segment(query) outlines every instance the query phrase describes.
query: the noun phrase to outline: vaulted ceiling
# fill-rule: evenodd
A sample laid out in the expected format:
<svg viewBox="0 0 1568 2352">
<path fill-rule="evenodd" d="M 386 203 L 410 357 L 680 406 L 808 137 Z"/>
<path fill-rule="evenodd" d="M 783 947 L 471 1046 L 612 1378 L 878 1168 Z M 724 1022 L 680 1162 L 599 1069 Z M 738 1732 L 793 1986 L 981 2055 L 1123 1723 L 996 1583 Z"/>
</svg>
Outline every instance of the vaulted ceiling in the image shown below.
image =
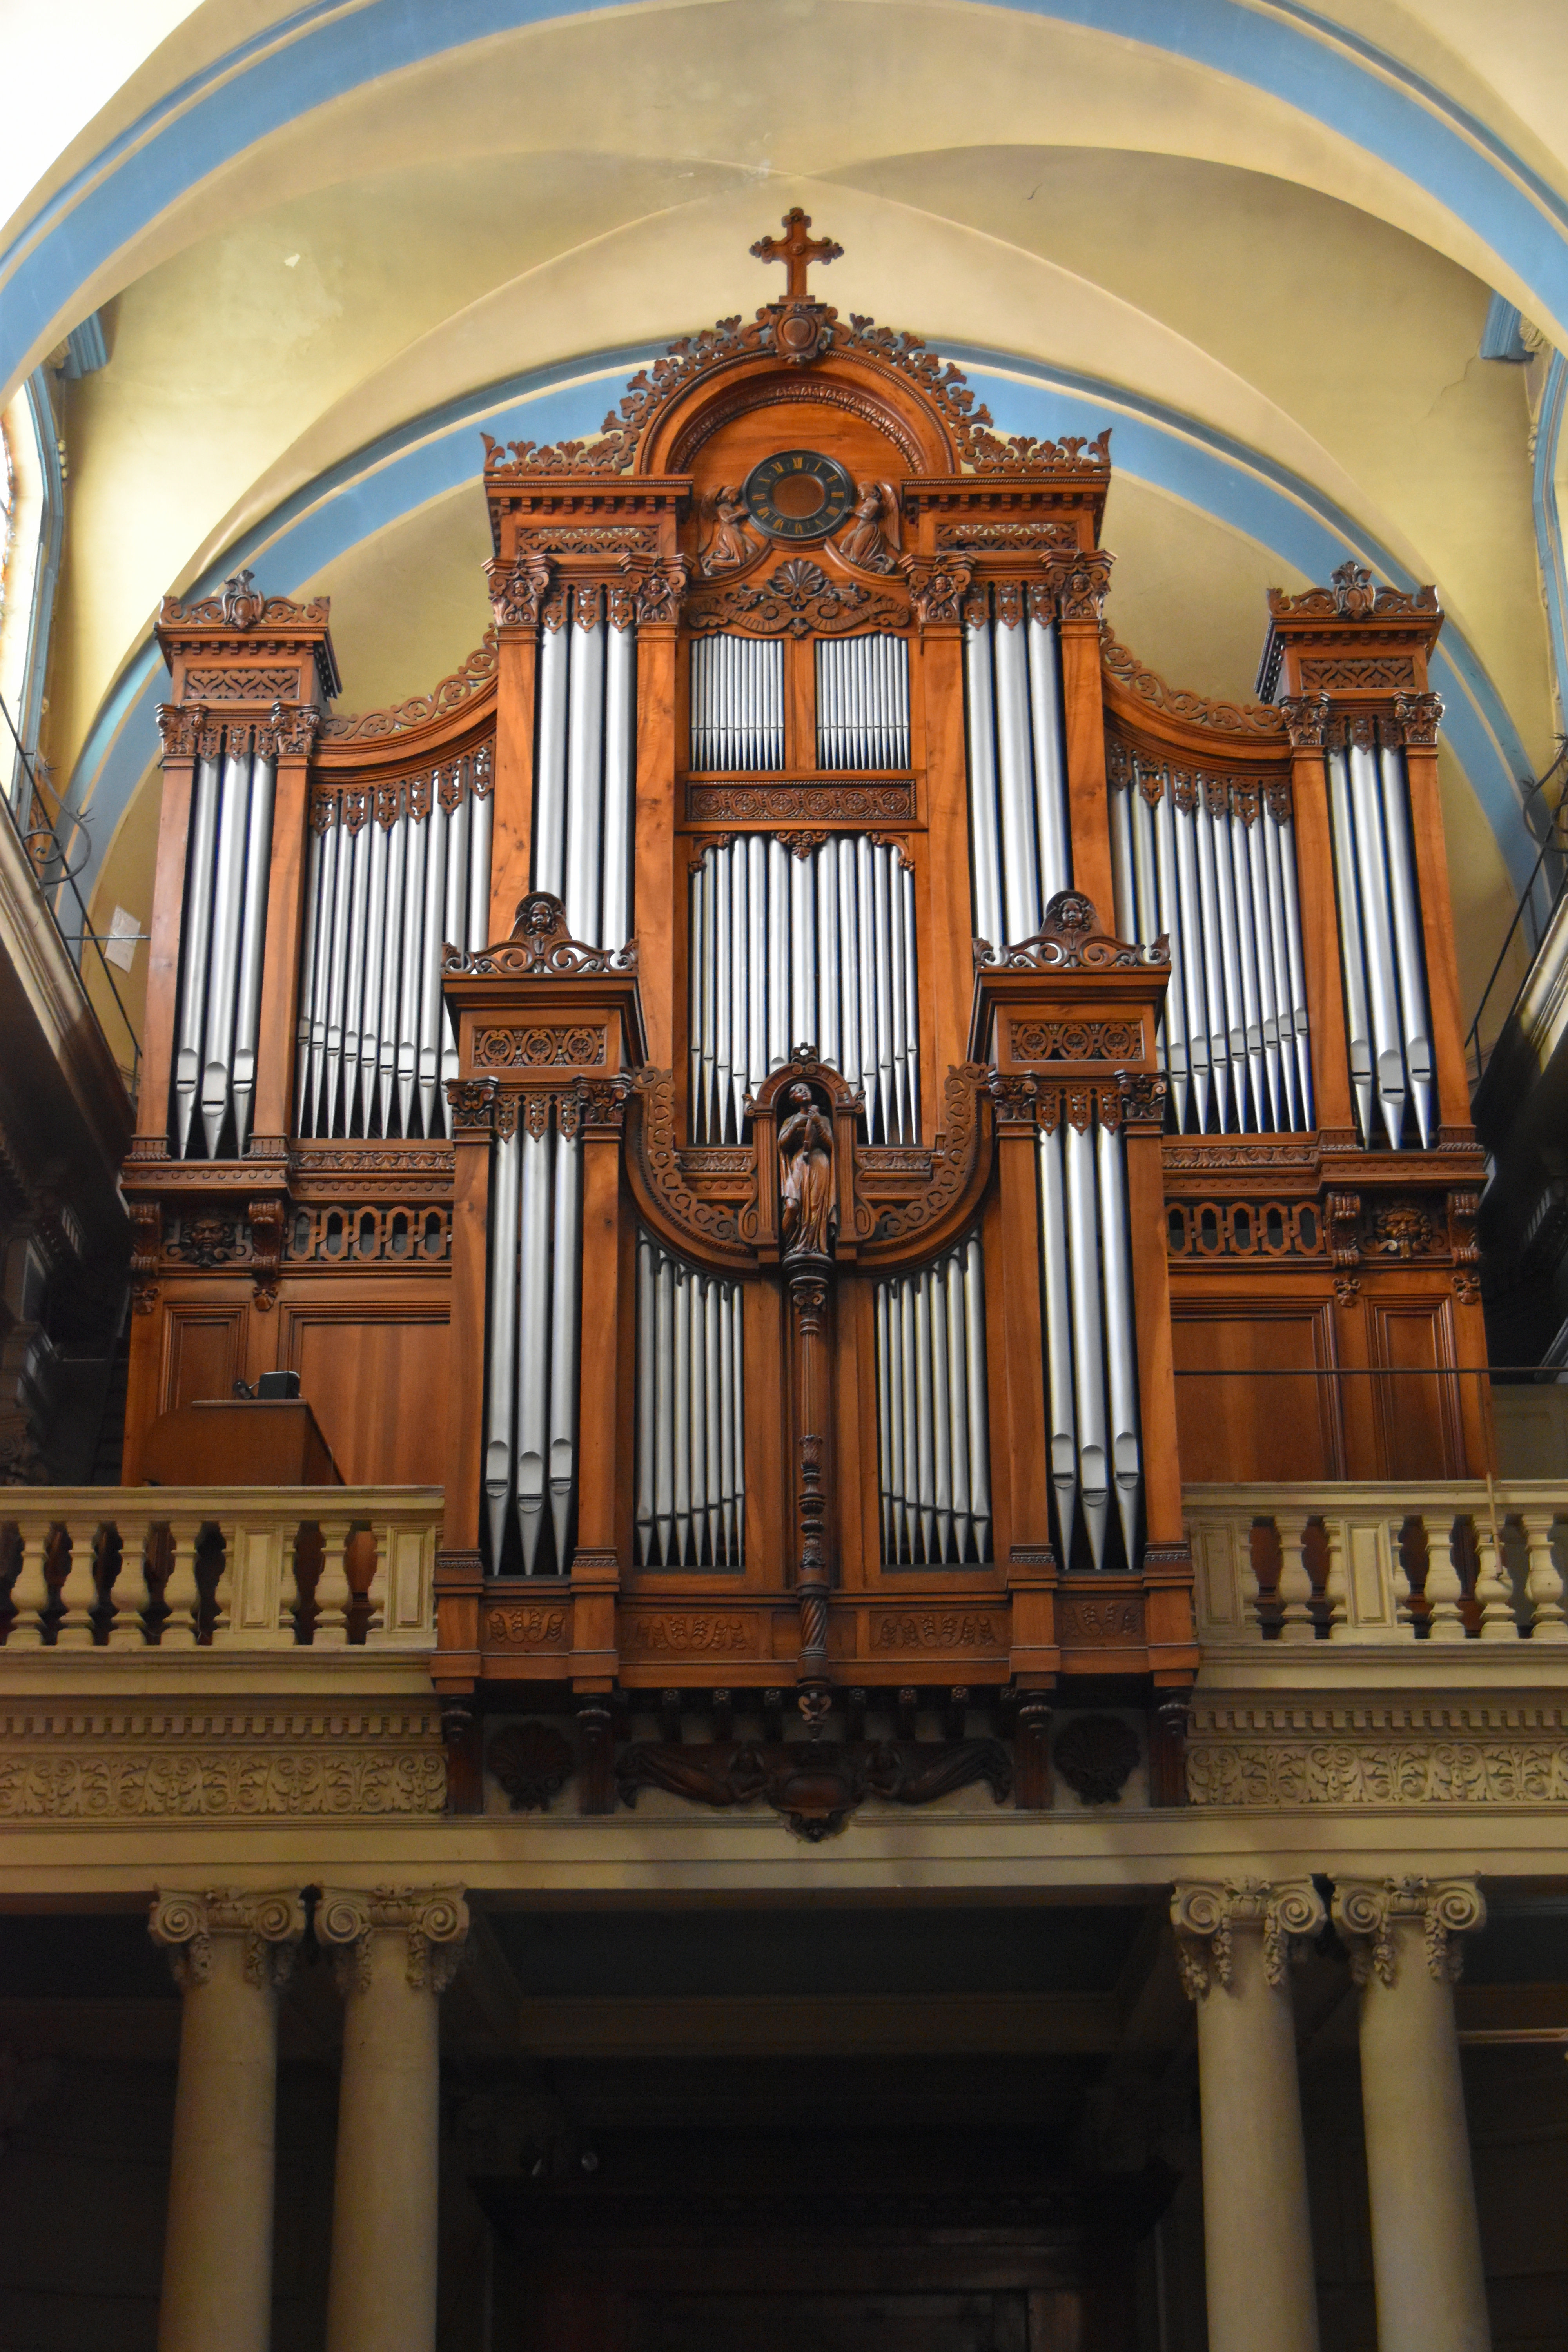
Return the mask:
<svg viewBox="0 0 1568 2352">
<path fill-rule="evenodd" d="M 1354 552 L 1389 579 L 1436 581 L 1446 612 L 1447 809 L 1468 985 L 1478 988 L 1531 857 L 1517 780 L 1547 765 L 1556 722 L 1538 553 L 1555 520 L 1551 467 L 1531 463 L 1531 409 L 1568 330 L 1568 40 L 1554 0 L 1342 0 L 1313 9 L 1289 0 L 665 0 L 552 8 L 542 0 L 463 0 L 463 5 L 61 0 L 6 23 L 13 82 L 37 96 L 1 165 L 0 369 L 5 397 L 95 308 L 103 315 L 108 365 L 61 387 L 68 475 L 67 549 L 45 750 L 89 821 L 99 903 L 146 912 L 156 800 L 153 617 L 159 597 L 247 562 L 274 593 L 330 592 L 347 706 L 365 708 L 425 690 L 477 643 L 487 622 L 479 428 L 545 439 L 592 430 L 645 355 L 773 290 L 746 248 L 796 202 L 847 248 L 821 289 L 838 306 L 913 331 L 962 364 L 1006 429 L 1112 432 L 1115 479 L 1104 535 L 1120 560 L 1110 611 L 1118 635 L 1175 682 L 1231 698 L 1250 694 L 1268 583 L 1300 586 Z M 1492 291 L 1517 305 L 1546 347 L 1527 368 L 1479 356 Z"/>
</svg>

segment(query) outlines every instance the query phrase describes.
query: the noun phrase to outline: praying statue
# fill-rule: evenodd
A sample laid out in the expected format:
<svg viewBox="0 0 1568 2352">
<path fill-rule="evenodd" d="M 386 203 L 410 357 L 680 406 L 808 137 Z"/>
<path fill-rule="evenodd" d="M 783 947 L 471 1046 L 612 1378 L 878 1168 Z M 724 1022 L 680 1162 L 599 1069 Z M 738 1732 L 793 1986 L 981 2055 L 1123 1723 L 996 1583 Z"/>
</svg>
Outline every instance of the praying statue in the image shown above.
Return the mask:
<svg viewBox="0 0 1568 2352">
<path fill-rule="evenodd" d="M 789 1112 L 777 1135 L 781 1170 L 781 1231 L 784 1256 L 830 1256 L 836 1220 L 833 1196 L 832 1129 L 808 1086 L 799 1082 L 789 1088 L 785 1099 Z"/>
</svg>

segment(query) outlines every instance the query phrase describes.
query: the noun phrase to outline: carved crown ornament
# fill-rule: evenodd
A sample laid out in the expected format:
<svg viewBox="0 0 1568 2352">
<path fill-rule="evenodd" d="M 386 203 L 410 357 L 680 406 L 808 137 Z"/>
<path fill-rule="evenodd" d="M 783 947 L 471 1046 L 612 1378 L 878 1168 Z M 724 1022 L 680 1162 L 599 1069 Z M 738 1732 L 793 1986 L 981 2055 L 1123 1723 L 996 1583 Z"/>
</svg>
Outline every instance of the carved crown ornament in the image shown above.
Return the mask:
<svg viewBox="0 0 1568 2352">
<path fill-rule="evenodd" d="M 976 971 L 1100 971 L 1143 969 L 1169 970 L 1171 962 L 1170 942 L 1164 934 L 1147 945 L 1123 941 L 1100 930 L 1098 910 L 1083 893 L 1068 890 L 1057 893 L 1048 902 L 1040 931 L 1028 940 L 999 947 L 979 939 L 973 945 Z"/>
<path fill-rule="evenodd" d="M 638 954 L 635 940 L 616 950 L 598 950 L 571 938 L 562 900 L 548 892 L 531 892 L 519 904 L 510 939 L 479 950 L 464 950 L 448 945 L 444 951 L 443 971 L 446 975 L 485 976 L 513 978 L 575 978 L 635 972 Z"/>
</svg>

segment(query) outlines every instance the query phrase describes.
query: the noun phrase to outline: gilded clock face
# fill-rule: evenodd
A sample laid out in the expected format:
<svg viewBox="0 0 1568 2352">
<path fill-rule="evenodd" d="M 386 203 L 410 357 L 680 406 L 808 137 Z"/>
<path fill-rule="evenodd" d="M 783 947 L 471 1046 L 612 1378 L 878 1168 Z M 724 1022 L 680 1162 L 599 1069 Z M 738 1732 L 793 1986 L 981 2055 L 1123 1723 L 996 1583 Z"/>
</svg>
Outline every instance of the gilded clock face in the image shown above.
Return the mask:
<svg viewBox="0 0 1568 2352">
<path fill-rule="evenodd" d="M 854 484 L 845 469 L 830 457 L 807 450 L 792 450 L 768 457 L 754 467 L 743 486 L 742 495 L 752 520 L 769 536 L 784 541 L 808 541 L 824 537 L 842 521 L 854 504 Z"/>
</svg>

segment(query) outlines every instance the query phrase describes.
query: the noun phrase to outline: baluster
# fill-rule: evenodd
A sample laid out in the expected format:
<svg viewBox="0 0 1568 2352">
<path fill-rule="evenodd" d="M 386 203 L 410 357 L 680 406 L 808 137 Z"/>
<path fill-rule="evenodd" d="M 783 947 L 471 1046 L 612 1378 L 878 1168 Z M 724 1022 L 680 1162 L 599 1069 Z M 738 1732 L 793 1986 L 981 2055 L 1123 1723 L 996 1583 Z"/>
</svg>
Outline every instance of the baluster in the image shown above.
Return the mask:
<svg viewBox="0 0 1568 2352">
<path fill-rule="evenodd" d="M 203 1521 L 196 1517 L 184 1516 L 169 1521 L 173 1559 L 163 1598 L 169 1613 L 163 1623 L 161 1646 L 182 1649 L 196 1646 L 198 1633 L 199 1591 L 195 1571 L 195 1561 Z"/>
<path fill-rule="evenodd" d="M 388 1621 L 390 1599 L 390 1567 L 398 1533 L 395 1526 L 384 1522 L 373 1524 L 365 1532 L 373 1549 L 373 1566 L 365 1594 L 367 1613 L 364 1639 L 368 1643 L 384 1633 Z"/>
<path fill-rule="evenodd" d="M 145 1516 L 130 1517 L 121 1512 L 117 1518 L 121 1556 L 108 1596 L 113 1612 L 108 1629 L 108 1646 L 111 1649 L 141 1649 L 146 1641 L 142 1614 L 149 1595 L 146 1581 L 146 1549 L 150 1522 Z"/>
<path fill-rule="evenodd" d="M 1350 1624 L 1349 1591 L 1344 1520 L 1326 1514 L 1323 1518 L 1326 1555 L 1324 1596 L 1328 1612 L 1328 1640 L 1343 1641 L 1353 1637 Z"/>
<path fill-rule="evenodd" d="M 1389 1523 L 1386 1532 L 1391 1561 L 1395 1618 L 1399 1626 L 1414 1628 L 1413 1591 L 1405 1552 L 1407 1521 L 1402 1520 Z"/>
<path fill-rule="evenodd" d="M 1503 1561 L 1500 1535 L 1495 1513 L 1489 1509 L 1484 1514 L 1477 1514 L 1472 1523 L 1477 1561 L 1475 1597 L 1481 1612 L 1479 1636 L 1483 1641 L 1515 1640 L 1520 1633 L 1513 1591 Z"/>
<path fill-rule="evenodd" d="M 9 1648 L 32 1648 L 45 1645 L 45 1617 L 52 1597 L 47 1577 L 47 1562 L 52 1529 L 49 1522 L 41 1516 L 21 1520 L 22 1549 L 21 1564 L 12 1590 L 12 1602 L 16 1612 L 8 1637 Z"/>
<path fill-rule="evenodd" d="M 1568 1617 L 1563 1607 L 1563 1580 L 1556 1563 L 1551 1538 L 1555 1515 L 1554 1511 L 1527 1511 L 1521 1514 L 1527 1546 L 1528 1568 L 1525 1591 L 1531 1608 L 1531 1631 L 1534 1642 L 1568 1643 Z"/>
<path fill-rule="evenodd" d="M 1311 1614 L 1312 1583 L 1304 1555 L 1305 1513 L 1275 1513 L 1275 1522 L 1280 1545 L 1281 1565 L 1277 1591 L 1282 1612 L 1279 1638 L 1284 1643 L 1311 1643 L 1317 1636 Z"/>
<path fill-rule="evenodd" d="M 60 1592 L 63 1613 L 57 1631 L 56 1647 L 68 1649 L 85 1649 L 94 1646 L 95 1633 L 91 1614 L 100 1600 L 96 1578 L 97 1550 L 100 1522 L 96 1519 L 75 1519 L 66 1523 L 65 1535 L 69 1547 L 68 1562 Z"/>
<path fill-rule="evenodd" d="M 1453 1557 L 1451 1512 L 1422 1515 L 1429 1553 L 1425 1591 L 1428 1608 L 1428 1639 L 1435 1641 L 1462 1641 L 1467 1637 L 1459 1605 L 1463 1596 L 1461 1581 Z"/>
<path fill-rule="evenodd" d="M 322 1548 L 321 1568 L 315 1592 L 316 1612 L 313 1638 L 314 1646 L 346 1646 L 348 1615 L 353 1597 L 346 1572 L 345 1552 L 353 1524 L 346 1518 L 323 1518 L 320 1521 Z"/>
<path fill-rule="evenodd" d="M 1248 1616 L 1258 1629 L 1258 1638 L 1265 1638 L 1265 1621 L 1262 1614 L 1262 1586 L 1257 1569 L 1254 1529 L 1239 1526 L 1235 1530 L 1244 1620 Z"/>
<path fill-rule="evenodd" d="M 218 1523 L 215 1531 L 222 1547 L 221 1565 L 214 1587 L 210 1639 L 212 1643 L 225 1643 L 232 1629 L 235 1594 L 236 1548 L 234 1528 Z"/>
</svg>

